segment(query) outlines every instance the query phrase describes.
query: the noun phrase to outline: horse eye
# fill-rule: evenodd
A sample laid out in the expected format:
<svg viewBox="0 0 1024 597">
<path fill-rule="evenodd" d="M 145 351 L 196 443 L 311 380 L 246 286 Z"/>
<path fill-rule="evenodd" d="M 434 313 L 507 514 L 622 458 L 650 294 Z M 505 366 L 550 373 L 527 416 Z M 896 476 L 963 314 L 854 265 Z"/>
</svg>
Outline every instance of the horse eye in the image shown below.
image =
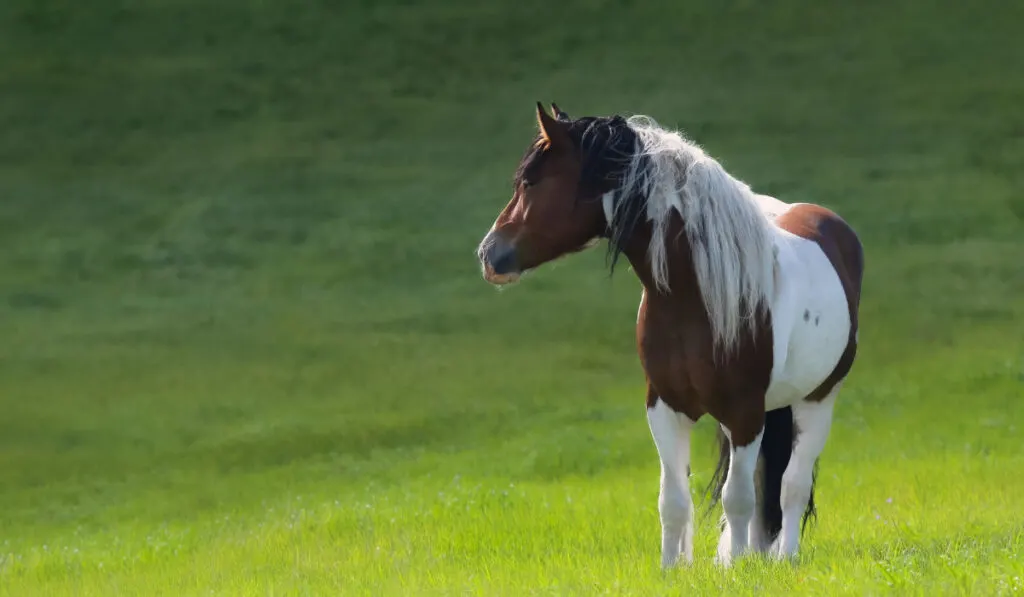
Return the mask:
<svg viewBox="0 0 1024 597">
<path fill-rule="evenodd" d="M 523 188 L 526 189 L 531 187 L 535 184 L 534 183 L 533 181 L 524 179 L 522 182 Z"/>
</svg>

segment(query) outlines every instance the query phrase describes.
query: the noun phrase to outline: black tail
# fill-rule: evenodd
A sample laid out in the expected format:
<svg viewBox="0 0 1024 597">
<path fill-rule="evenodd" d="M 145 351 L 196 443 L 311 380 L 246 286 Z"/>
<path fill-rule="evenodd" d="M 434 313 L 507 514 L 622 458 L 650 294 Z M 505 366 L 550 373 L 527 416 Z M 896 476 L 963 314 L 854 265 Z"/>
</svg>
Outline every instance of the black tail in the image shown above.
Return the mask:
<svg viewBox="0 0 1024 597">
<path fill-rule="evenodd" d="M 754 482 L 759 486 L 759 496 L 762 518 L 770 541 L 775 541 L 782 528 L 781 487 L 783 474 L 789 462 L 795 438 L 795 432 L 792 411 L 790 406 L 766 412 L 764 431 L 759 456 L 761 477 Z M 707 489 L 712 498 L 710 505 L 712 507 L 719 502 L 726 479 L 730 460 L 731 447 L 728 439 L 719 425 L 717 436 L 720 453 L 718 464 Z M 815 463 L 810 496 L 802 521 L 802 531 L 805 527 L 809 519 L 816 516 L 814 501 L 814 486 L 817 474 L 817 463 Z"/>
</svg>

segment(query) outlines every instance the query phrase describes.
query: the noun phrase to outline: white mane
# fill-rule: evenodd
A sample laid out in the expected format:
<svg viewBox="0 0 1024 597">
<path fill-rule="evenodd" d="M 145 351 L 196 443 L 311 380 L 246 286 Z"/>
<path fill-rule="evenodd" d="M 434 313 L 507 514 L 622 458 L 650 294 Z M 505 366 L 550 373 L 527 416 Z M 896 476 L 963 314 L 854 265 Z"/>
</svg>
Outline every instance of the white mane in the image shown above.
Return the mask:
<svg viewBox="0 0 1024 597">
<path fill-rule="evenodd" d="M 638 136 L 639 146 L 629 165 L 622 186 L 606 202 L 609 225 L 629 197 L 638 195 L 646 199 L 646 213 L 653 229 L 648 254 L 655 285 L 668 292 L 667 245 L 666 233 L 672 212 L 680 214 L 690 246 L 698 284 L 709 318 L 716 345 L 729 349 L 735 345 L 744 322 L 752 329 L 757 307 L 768 309 L 774 290 L 774 252 L 769 220 L 762 213 L 749 186 L 733 177 L 715 160 L 677 132 L 664 129 L 647 116 L 634 116 L 628 119 L 628 125 Z"/>
</svg>

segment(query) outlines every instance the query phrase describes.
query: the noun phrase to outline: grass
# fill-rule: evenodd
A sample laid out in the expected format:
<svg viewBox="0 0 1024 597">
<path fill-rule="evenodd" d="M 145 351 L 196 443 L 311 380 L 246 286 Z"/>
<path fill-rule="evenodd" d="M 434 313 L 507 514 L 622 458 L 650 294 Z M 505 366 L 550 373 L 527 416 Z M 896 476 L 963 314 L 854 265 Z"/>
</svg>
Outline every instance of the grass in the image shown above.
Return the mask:
<svg viewBox="0 0 1024 597">
<path fill-rule="evenodd" d="M 1014 594 L 1024 591 L 1021 442 L 1024 386 L 1024 121 L 1018 5 L 931 7 L 927 2 L 823 4 L 569 2 L 546 3 L 262 2 L 12 0 L 0 6 L 0 404 L 0 595 L 397 594 Z M 685 130 L 755 188 L 789 201 L 817 201 L 840 211 L 862 234 L 868 258 L 859 360 L 842 395 L 819 477 L 820 515 L 795 566 L 749 560 L 726 572 L 709 565 L 715 533 L 709 520 L 697 528 L 697 564 L 664 574 L 658 569 L 657 458 L 646 425 L 632 327 L 640 288 L 626 269 L 609 279 L 598 252 L 559 262 L 506 293 L 480 281 L 472 250 L 506 200 L 512 168 L 531 136 L 533 102 L 554 100 L 571 113 L 645 113 Z M 703 487 L 711 473 L 713 421 L 701 421 L 694 442 L 694 487 Z"/>
</svg>

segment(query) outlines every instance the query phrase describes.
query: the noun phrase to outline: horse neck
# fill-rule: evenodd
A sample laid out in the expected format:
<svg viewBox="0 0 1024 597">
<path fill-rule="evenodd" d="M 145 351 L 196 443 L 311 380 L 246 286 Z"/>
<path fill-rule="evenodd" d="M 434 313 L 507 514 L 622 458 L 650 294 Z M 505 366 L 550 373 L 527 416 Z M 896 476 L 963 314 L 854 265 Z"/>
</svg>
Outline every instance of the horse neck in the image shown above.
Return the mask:
<svg viewBox="0 0 1024 597">
<path fill-rule="evenodd" d="M 668 290 L 661 289 L 655 282 L 648 253 L 652 234 L 651 224 L 646 222 L 637 228 L 624 248 L 623 253 L 628 260 L 650 299 L 662 299 L 671 302 L 698 306 L 703 312 L 703 305 L 696 273 L 688 240 L 677 218 L 670 224 L 666 238 L 669 245 L 667 252 Z"/>
</svg>

